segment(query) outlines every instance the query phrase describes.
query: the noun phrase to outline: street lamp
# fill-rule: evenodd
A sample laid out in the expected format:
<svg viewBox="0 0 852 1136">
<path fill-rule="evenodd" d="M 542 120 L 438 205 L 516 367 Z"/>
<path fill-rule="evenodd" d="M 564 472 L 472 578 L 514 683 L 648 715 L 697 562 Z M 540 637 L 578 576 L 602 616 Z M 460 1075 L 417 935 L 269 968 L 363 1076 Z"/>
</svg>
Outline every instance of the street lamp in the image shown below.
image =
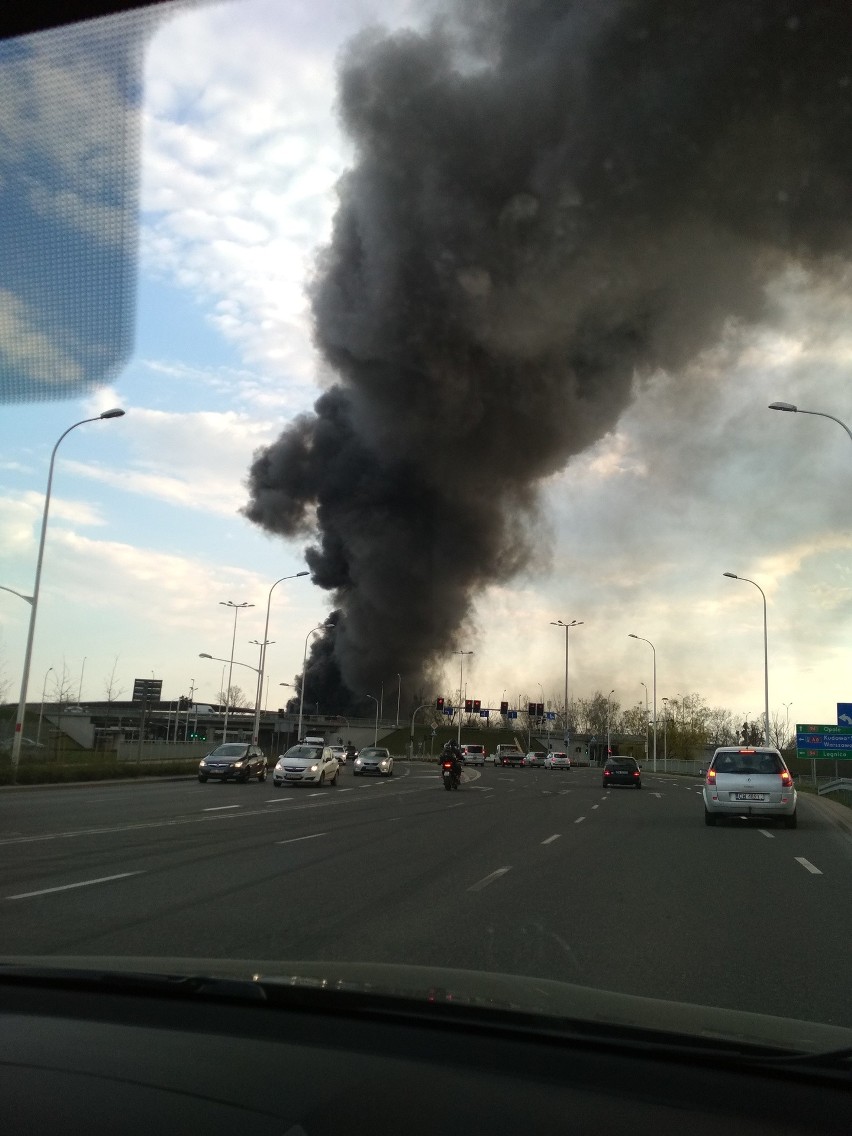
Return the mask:
<svg viewBox="0 0 852 1136">
<path fill-rule="evenodd" d="M 301 681 L 301 690 L 298 731 L 297 742 L 301 742 L 302 738 L 303 712 L 305 687 L 306 683 L 306 660 L 308 643 L 310 636 L 322 629 L 322 625 L 319 625 L 311 630 L 306 637 L 303 658 L 303 665 Z"/>
<path fill-rule="evenodd" d="M 47 676 L 54 670 L 50 666 L 45 673 L 42 692 L 40 709 L 37 732 L 37 742 L 40 743 L 40 733 L 42 722 L 45 698 Z"/>
<path fill-rule="evenodd" d="M 825 417 L 837 423 L 844 429 L 852 441 L 852 430 L 843 422 L 834 416 L 824 412 L 817 412 L 800 408 L 794 404 L 783 402 L 774 402 L 767 407 L 770 409 L 788 412 L 801 413 L 817 416 Z"/>
<path fill-rule="evenodd" d="M 568 697 L 568 664 L 569 660 L 568 651 L 568 632 L 570 628 L 583 625 L 583 621 L 578 621 L 574 620 L 569 624 L 561 620 L 551 621 L 551 625 L 564 627 L 565 631 L 565 660 L 564 683 L 564 704 L 565 722 L 564 741 L 567 747 L 569 742 Z"/>
<path fill-rule="evenodd" d="M 460 700 L 463 696 L 464 687 L 463 680 L 463 660 L 466 655 L 471 655 L 475 652 L 471 650 L 467 651 L 461 650 L 457 652 L 460 656 L 460 679 L 459 694 Z M 460 708 L 457 735 L 457 743 L 460 747 L 460 739 L 462 715 Z"/>
<path fill-rule="evenodd" d="M 645 760 L 647 764 L 648 752 L 648 726 L 649 722 L 648 697 L 648 690 L 647 685 L 644 681 L 640 681 L 640 685 L 644 686 L 645 694 L 645 728 L 644 732 L 645 736 Z"/>
<path fill-rule="evenodd" d="M 788 703 L 783 703 L 786 709 L 786 714 L 785 737 L 784 741 L 786 747 L 788 743 L 789 733 L 789 707 L 794 703 L 790 702 Z"/>
<path fill-rule="evenodd" d="M 667 772 L 667 733 L 668 707 L 669 697 L 663 697 L 664 709 L 663 721 L 664 727 L 664 752 L 663 756 L 664 768 L 664 772 Z"/>
<path fill-rule="evenodd" d="M 369 693 L 364 696 L 373 700 L 376 704 L 375 734 L 374 735 L 374 747 L 377 743 L 378 733 L 379 709 L 379 699 Z"/>
<path fill-rule="evenodd" d="M 399 728 L 399 722 L 401 699 L 401 674 L 397 673 L 398 683 L 398 700 L 396 720 L 396 727 Z"/>
<path fill-rule="evenodd" d="M 767 609 L 765 592 L 755 581 L 730 572 L 724 572 L 723 576 L 753 584 L 761 594 L 763 602 L 764 644 L 764 666 L 765 688 L 765 745 L 770 746 L 769 703 L 768 667 Z"/>
<path fill-rule="evenodd" d="M 653 770 L 655 774 L 657 770 L 656 760 L 657 756 L 657 720 L 656 707 L 657 703 L 656 692 L 656 654 L 654 645 L 651 641 L 629 632 L 628 637 L 630 637 L 645 642 L 651 647 L 653 655 Z"/>
<path fill-rule="evenodd" d="M 19 761 L 26 704 L 26 700 L 39 595 L 48 516 L 55 459 L 58 448 L 63 439 L 74 429 L 85 423 L 122 417 L 126 412 L 118 407 L 103 412 L 95 417 L 78 421 L 64 431 L 55 444 L 50 459 L 35 576 L 32 597 L 21 597 L 29 600 L 31 609 L 22 676 L 21 688 L 11 751 L 12 778 L 14 782 Z"/>
<path fill-rule="evenodd" d="M 276 586 L 284 581 L 309 575 L 307 569 L 295 574 L 276 580 L 269 590 L 265 625 L 264 630 L 263 644 L 261 648 L 257 689 L 255 721 L 253 731 L 253 744 L 258 744 L 261 694 L 265 667 L 266 646 L 270 644 L 267 638 L 269 625 L 272 593 Z"/>
<path fill-rule="evenodd" d="M 230 660 L 210 655 L 209 653 L 200 653 L 198 657 L 223 662 L 227 664 L 247 667 L 258 674 L 258 668 L 250 664 L 236 660 L 231 656 Z M 223 743 L 226 739 L 226 733 L 227 727 L 229 706 L 231 693 L 230 677 L 228 691 L 222 691 L 225 695 L 225 717 L 223 725 Z M 223 677 L 224 675 L 224 666 L 223 668 Z"/>
<path fill-rule="evenodd" d="M 227 732 L 231 686 L 234 648 L 235 646 L 236 628 L 238 615 L 240 610 L 255 606 L 246 602 L 238 604 L 230 601 L 219 601 L 220 606 L 227 606 L 234 610 L 234 621 L 230 659 L 226 700 L 225 715 L 223 725 L 223 734 L 222 738 L 223 744 L 227 739 Z"/>
<path fill-rule="evenodd" d="M 611 707 L 611 694 L 615 692 L 614 687 L 609 693 L 607 697 L 607 736 L 606 757 L 609 758 L 610 754 L 610 729 Z"/>
</svg>

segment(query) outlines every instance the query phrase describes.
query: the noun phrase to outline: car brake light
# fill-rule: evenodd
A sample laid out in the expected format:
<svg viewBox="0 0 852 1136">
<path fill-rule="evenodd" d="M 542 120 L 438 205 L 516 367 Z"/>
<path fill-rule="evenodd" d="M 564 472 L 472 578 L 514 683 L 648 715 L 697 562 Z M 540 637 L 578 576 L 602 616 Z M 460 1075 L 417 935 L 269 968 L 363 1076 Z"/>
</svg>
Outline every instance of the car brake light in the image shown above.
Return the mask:
<svg viewBox="0 0 852 1136">
<path fill-rule="evenodd" d="M 604 770 L 604 777 L 612 775 L 610 770 Z"/>
<path fill-rule="evenodd" d="M 638 771 L 634 771 L 633 774 L 634 777 L 638 777 L 639 776 L 639 772 Z"/>
<path fill-rule="evenodd" d="M 716 781 L 716 770 L 712 768 L 708 770 L 706 777 L 706 783 L 709 785 L 715 785 Z"/>
<path fill-rule="evenodd" d="M 786 787 L 792 787 L 792 777 L 789 771 L 784 770 L 781 775 L 782 785 Z"/>
</svg>

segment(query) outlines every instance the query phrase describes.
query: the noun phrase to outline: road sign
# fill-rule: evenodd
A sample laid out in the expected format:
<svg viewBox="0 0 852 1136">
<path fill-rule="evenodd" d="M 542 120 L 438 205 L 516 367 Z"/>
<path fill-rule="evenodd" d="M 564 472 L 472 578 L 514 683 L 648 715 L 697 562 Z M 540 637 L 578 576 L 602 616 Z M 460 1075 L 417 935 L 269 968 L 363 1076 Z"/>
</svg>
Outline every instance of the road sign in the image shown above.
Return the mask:
<svg viewBox="0 0 852 1136">
<path fill-rule="evenodd" d="M 808 760 L 852 760 L 852 729 L 844 726 L 813 724 L 796 724 L 796 739 L 797 757 Z M 838 704 L 838 712 L 843 704 Z"/>
<path fill-rule="evenodd" d="M 852 727 L 852 703 L 837 703 L 837 724 L 841 727 Z"/>
<path fill-rule="evenodd" d="M 545 716 L 546 720 L 551 721 L 555 720 L 556 716 L 555 712 L 547 712 Z"/>
<path fill-rule="evenodd" d="M 480 710 L 479 715 L 482 718 L 488 718 L 489 714 L 489 710 Z"/>
<path fill-rule="evenodd" d="M 134 682 L 132 697 L 132 701 L 161 701 L 162 680 L 150 679 L 140 679 L 136 678 Z"/>
<path fill-rule="evenodd" d="M 509 710 L 506 716 L 510 719 L 517 719 L 518 715 L 518 710 Z"/>
<path fill-rule="evenodd" d="M 445 705 L 443 709 L 443 713 L 448 716 L 452 716 L 454 712 L 454 708 L 451 706 L 447 706 Z"/>
</svg>

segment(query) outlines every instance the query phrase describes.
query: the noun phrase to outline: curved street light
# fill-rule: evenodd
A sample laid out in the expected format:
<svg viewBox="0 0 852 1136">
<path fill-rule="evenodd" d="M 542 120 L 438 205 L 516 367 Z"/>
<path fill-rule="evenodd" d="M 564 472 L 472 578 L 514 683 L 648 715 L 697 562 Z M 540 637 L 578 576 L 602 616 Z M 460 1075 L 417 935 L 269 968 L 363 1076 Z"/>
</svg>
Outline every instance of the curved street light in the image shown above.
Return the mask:
<svg viewBox="0 0 852 1136">
<path fill-rule="evenodd" d="M 794 413 L 799 413 L 828 418 L 841 426 L 852 441 L 852 430 L 842 421 L 831 414 L 803 409 L 793 404 L 785 402 L 774 402 L 767 407 L 770 409 Z"/>
<path fill-rule="evenodd" d="M 657 770 L 657 700 L 656 691 L 657 687 L 656 678 L 656 653 L 654 645 L 650 640 L 639 636 L 633 633 L 627 633 L 629 637 L 645 642 L 651 647 L 653 655 L 653 770 L 655 774 Z"/>
<path fill-rule="evenodd" d="M 263 679 L 265 671 L 266 645 L 269 646 L 268 634 L 272 594 L 277 585 L 284 581 L 310 575 L 306 569 L 295 574 L 280 578 L 273 583 L 269 590 L 265 624 L 263 636 L 263 645 L 261 649 L 258 678 L 256 704 L 256 712 L 253 733 L 253 744 L 258 744 L 260 714 L 259 709 L 262 691 Z"/>
<path fill-rule="evenodd" d="M 125 415 L 125 410 L 118 408 L 112 408 L 94 417 L 81 420 L 73 424 L 62 433 L 53 447 L 49 465 L 49 471 L 42 519 L 33 593 L 29 599 L 31 610 L 22 676 L 21 688 L 11 749 L 12 781 L 15 782 L 17 767 L 19 762 L 29 676 L 38 603 L 49 508 L 56 453 L 61 442 L 73 430 L 86 423 L 117 418 Z"/>
<path fill-rule="evenodd" d="M 763 602 L 764 646 L 765 705 L 764 723 L 765 729 L 765 745 L 770 746 L 769 703 L 768 662 L 767 608 L 765 592 L 755 581 L 730 572 L 724 572 L 722 576 L 751 583 L 761 594 Z"/>
<path fill-rule="evenodd" d="M 377 745 L 379 712 L 379 699 L 369 693 L 364 696 L 372 700 L 376 703 L 376 718 L 375 723 L 374 746 Z"/>
<path fill-rule="evenodd" d="M 305 688 L 306 684 L 306 662 L 308 642 L 311 635 L 323 629 L 323 625 L 319 625 L 311 630 L 306 637 L 303 658 L 303 666 L 301 680 L 301 689 L 298 730 L 297 743 L 302 741 L 303 712 Z"/>
</svg>

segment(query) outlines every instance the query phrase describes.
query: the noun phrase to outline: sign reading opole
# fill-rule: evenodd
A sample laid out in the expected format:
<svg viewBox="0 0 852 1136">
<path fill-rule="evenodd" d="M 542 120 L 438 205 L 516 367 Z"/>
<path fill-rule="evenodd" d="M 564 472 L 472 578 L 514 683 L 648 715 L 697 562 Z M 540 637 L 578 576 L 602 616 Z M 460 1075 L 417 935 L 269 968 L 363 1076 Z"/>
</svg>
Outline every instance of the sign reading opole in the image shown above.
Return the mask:
<svg viewBox="0 0 852 1136">
<path fill-rule="evenodd" d="M 844 726 L 819 724 L 796 724 L 796 745 L 798 758 L 808 760 L 852 760 L 852 729 Z"/>
</svg>

